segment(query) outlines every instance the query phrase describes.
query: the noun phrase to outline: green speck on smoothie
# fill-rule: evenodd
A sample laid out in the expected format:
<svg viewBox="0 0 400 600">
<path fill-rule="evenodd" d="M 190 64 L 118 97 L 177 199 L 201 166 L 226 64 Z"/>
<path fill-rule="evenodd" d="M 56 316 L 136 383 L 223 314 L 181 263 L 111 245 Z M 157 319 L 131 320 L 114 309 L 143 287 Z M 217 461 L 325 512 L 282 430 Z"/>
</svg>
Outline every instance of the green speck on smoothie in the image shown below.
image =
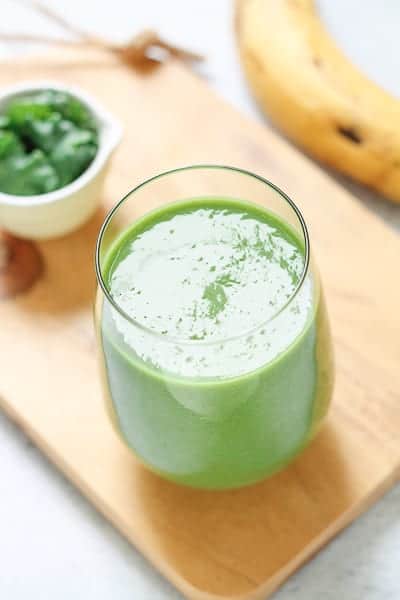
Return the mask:
<svg viewBox="0 0 400 600">
<path fill-rule="evenodd" d="M 227 302 L 227 297 L 224 288 L 222 284 L 217 280 L 214 282 L 209 284 L 205 289 L 203 295 L 203 299 L 208 300 L 209 304 L 208 315 L 211 318 L 215 318 L 220 312 L 224 310 Z"/>
<path fill-rule="evenodd" d="M 229 272 L 226 274 L 222 275 L 216 279 L 216 283 L 226 287 L 230 287 L 235 284 L 239 285 L 240 283 L 239 281 L 234 279 Z"/>
</svg>

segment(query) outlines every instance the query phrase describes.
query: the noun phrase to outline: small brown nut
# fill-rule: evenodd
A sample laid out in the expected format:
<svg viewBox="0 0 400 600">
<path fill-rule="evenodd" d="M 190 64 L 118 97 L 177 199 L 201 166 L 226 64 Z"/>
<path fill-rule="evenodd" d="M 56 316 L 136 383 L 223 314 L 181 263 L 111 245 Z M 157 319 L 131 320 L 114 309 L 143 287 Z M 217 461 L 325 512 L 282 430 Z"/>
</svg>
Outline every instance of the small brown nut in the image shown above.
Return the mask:
<svg viewBox="0 0 400 600">
<path fill-rule="evenodd" d="M 0 232 L 0 299 L 4 299 L 12 297 L 29 289 L 40 276 L 43 270 L 43 262 L 40 253 L 36 246 L 30 241 L 18 238 L 4 232 Z"/>
</svg>

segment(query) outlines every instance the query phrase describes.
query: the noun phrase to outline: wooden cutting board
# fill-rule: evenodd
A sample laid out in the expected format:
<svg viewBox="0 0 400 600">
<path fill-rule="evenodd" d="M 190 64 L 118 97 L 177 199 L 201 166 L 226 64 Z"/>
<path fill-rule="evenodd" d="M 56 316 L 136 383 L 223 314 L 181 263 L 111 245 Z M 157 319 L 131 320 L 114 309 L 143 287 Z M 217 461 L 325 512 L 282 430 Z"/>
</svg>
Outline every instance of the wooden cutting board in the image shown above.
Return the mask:
<svg viewBox="0 0 400 600">
<path fill-rule="evenodd" d="M 337 361 L 337 386 L 331 415 L 319 436 L 291 467 L 264 483 L 243 490 L 220 493 L 195 491 L 170 484 L 143 470 L 112 431 L 103 406 L 96 363 L 92 318 L 94 290 L 93 249 L 103 210 L 80 232 L 65 238 L 40 244 L 46 267 L 44 276 L 27 295 L 0 303 L 0 405 L 112 523 L 190 600 L 206 600 L 266 598 L 282 581 L 394 483 L 400 473 L 400 239 L 327 175 L 275 134 L 244 117 L 214 95 L 201 80 L 173 61 L 145 76 L 140 75 L 105 54 L 76 54 L 69 56 L 46 58 L 45 62 L 14 62 L 0 67 L 0 84 L 45 77 L 79 85 L 91 92 L 122 120 L 125 128 L 124 140 L 114 159 L 104 195 L 104 210 L 144 178 L 172 166 L 200 162 L 226 163 L 250 169 L 273 180 L 297 200 L 310 226 L 312 242 L 324 281 L 332 323 Z"/>
</svg>

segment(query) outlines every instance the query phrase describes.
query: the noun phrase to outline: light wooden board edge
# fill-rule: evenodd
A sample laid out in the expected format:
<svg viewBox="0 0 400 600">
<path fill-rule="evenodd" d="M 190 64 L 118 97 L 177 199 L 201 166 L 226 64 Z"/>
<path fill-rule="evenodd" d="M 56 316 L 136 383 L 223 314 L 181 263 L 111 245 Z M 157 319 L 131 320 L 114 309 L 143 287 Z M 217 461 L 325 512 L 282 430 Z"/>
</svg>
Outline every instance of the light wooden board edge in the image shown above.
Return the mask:
<svg viewBox="0 0 400 600">
<path fill-rule="evenodd" d="M 254 595 L 234 596 L 234 600 L 239 600 L 253 598 L 260 598 L 276 589 L 289 575 L 309 558 L 322 546 L 326 543 L 339 531 L 365 510 L 392 485 L 400 478 L 400 468 L 394 474 L 383 481 L 381 485 L 360 504 L 353 506 L 327 528 L 322 535 L 316 537 L 310 545 L 284 568 L 271 579 L 266 586 L 262 585 L 255 591 Z M 2 401 L 5 410 L 11 419 L 17 423 L 33 441 L 36 445 L 46 453 L 63 473 L 75 482 L 77 486 L 125 536 L 123 524 L 120 523 L 118 517 L 109 511 L 108 507 L 101 501 L 75 472 L 68 467 L 63 458 L 48 445 L 45 440 L 34 431 L 27 422 L 16 413 L 3 397 Z M 218 596 L 207 594 L 202 594 L 190 586 L 172 570 L 168 569 L 163 564 L 155 565 L 170 580 L 190 598 L 201 600 L 215 600 Z M 148 557 L 152 563 L 156 562 L 153 555 Z M 145 551 L 135 542 L 136 546 L 146 555 Z M 366 214 L 370 212 L 366 208 L 362 207 Z M 225 600 L 230 600 L 228 596 L 224 596 Z M 338 184 L 336 184 L 341 191 L 343 191 Z"/>
</svg>

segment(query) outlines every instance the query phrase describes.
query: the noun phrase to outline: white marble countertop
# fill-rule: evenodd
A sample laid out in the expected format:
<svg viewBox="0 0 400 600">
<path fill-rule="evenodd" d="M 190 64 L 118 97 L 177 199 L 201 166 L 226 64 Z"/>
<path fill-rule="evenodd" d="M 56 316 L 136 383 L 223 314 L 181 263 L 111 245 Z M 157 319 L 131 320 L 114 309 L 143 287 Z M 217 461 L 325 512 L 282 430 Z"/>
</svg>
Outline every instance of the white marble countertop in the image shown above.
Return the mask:
<svg viewBox="0 0 400 600">
<path fill-rule="evenodd" d="M 182 598 L 96 511 L 0 412 L 0 597 L 9 600 L 60 600 L 83 599 L 154 600 Z M 203 69 L 208 75 L 210 84 L 230 102 L 259 120 L 263 118 L 254 106 L 240 72 L 232 33 L 230 0 L 167 0 L 150 0 L 146 2 L 119 0 L 108 3 L 95 0 L 47 0 L 47 3 L 88 29 L 121 40 L 145 27 L 154 27 L 170 40 L 205 53 L 208 61 Z M 396 600 L 400 599 L 400 486 L 396 487 L 371 510 L 345 531 L 287 582 L 275 596 L 276 600 Z M 319 4 L 329 27 L 347 53 L 378 82 L 400 96 L 400 41 L 398 37 L 400 6 L 398 0 L 386 0 L 384 17 L 381 3 L 371 0 L 320 0 Z M 57 30 L 43 19 L 35 16 L 15 0 L 3 0 L 0 29 L 10 31 L 23 30 L 51 33 Z M 352 184 L 357 196 L 392 225 L 400 229 L 400 207 L 395 207 Z M 0 45 L 0 54 L 19 54 L 28 50 L 20 47 L 6 48 Z"/>
</svg>

